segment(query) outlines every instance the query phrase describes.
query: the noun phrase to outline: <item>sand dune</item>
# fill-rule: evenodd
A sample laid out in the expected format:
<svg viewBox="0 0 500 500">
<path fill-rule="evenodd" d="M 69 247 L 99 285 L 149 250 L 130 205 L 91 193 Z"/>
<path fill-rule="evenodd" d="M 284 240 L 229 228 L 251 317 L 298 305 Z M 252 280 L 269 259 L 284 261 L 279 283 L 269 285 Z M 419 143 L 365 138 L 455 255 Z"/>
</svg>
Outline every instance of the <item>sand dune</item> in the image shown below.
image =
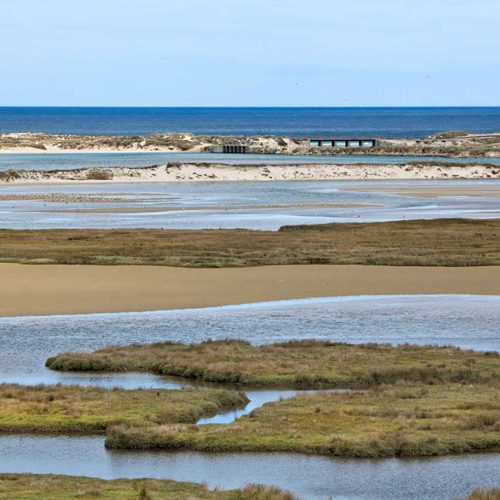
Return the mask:
<svg viewBox="0 0 500 500">
<path fill-rule="evenodd" d="M 29 171 L 23 170 L 0 173 L 0 184 L 41 184 L 113 182 L 204 182 L 227 181 L 274 181 L 297 180 L 372 180 L 395 179 L 407 180 L 416 179 L 477 179 L 500 178 L 500 166 L 490 165 L 461 165 L 455 164 L 447 165 L 427 163 L 419 164 L 355 164 L 351 165 L 321 164 L 302 164 L 236 165 L 209 163 L 173 163 L 168 165 L 138 168 L 119 167 L 94 169 L 87 169 L 52 171 Z"/>
</svg>

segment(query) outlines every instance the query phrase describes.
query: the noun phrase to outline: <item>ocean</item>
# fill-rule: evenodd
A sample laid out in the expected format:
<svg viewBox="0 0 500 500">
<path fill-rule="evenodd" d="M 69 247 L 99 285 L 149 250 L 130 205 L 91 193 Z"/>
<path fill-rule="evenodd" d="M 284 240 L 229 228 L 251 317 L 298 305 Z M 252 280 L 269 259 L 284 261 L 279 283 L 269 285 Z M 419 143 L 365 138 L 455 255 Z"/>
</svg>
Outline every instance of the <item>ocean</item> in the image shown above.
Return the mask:
<svg viewBox="0 0 500 500">
<path fill-rule="evenodd" d="M 189 132 L 197 134 L 222 135 L 280 135 L 297 137 L 329 136 L 420 137 L 441 131 L 460 130 L 482 133 L 500 131 L 500 107 L 354 108 L 133 108 L 48 107 L 0 107 L 0 133 L 23 132 L 28 131 L 67 134 L 93 134 L 142 135 L 160 132 Z"/>
</svg>

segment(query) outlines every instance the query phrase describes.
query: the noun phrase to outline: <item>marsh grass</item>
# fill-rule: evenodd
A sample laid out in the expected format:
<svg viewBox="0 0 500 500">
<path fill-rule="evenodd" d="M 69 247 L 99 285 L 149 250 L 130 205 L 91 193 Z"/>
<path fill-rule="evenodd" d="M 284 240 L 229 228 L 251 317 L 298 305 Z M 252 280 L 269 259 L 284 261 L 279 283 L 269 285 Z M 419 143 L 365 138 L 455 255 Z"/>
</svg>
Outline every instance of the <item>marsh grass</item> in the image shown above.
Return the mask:
<svg viewBox="0 0 500 500">
<path fill-rule="evenodd" d="M 244 406 L 249 400 L 242 394 L 234 391 L 209 389 L 189 390 L 139 390 L 105 389 L 93 387 L 67 386 L 38 386 L 34 387 L 4 384 L 0 386 L 0 432 L 19 433 L 41 432 L 46 433 L 58 432 L 69 433 L 104 433 L 109 425 L 141 426 L 145 425 L 190 424 L 194 423 L 200 418 L 214 415 L 222 411 Z"/>
<path fill-rule="evenodd" d="M 290 387 L 301 388 L 364 388 L 404 381 L 411 383 L 484 382 L 500 379 L 500 356 L 496 353 L 482 353 L 451 347 L 367 344 L 347 344 L 308 340 L 256 346 L 244 341 L 222 340 L 192 344 L 164 343 L 109 347 L 90 353 L 65 353 L 47 360 L 46 365 L 49 369 L 64 371 L 150 371 L 161 375 L 176 376 L 208 382 L 238 384 L 242 386 Z"/>
<path fill-rule="evenodd" d="M 296 264 L 351 264 L 433 266 L 471 266 L 500 264 L 500 220 L 439 219 L 426 221 L 411 221 L 283 227 L 279 232 L 240 230 L 198 230 L 123 229 L 105 230 L 77 229 L 73 230 L 0 230 L 0 261 L 28 263 L 40 260 L 61 264 L 103 264 L 107 265 L 126 264 L 163 265 L 187 267 L 235 267 Z"/>
<path fill-rule="evenodd" d="M 218 490 L 209 490 L 205 485 L 167 480 L 141 479 L 120 479 L 108 481 L 94 478 L 69 476 L 22 474 L 0 474 L 0 499 L 33 500 L 68 500 L 81 499 L 86 500 L 93 499 L 114 500 L 118 499 L 129 500 L 161 499 L 166 500 L 191 500 L 195 499 L 206 500 L 293 500 L 293 495 L 275 488 L 256 485 L 249 485 L 241 489 L 228 491 Z"/>
<path fill-rule="evenodd" d="M 497 383 L 490 385 L 467 385 L 461 384 L 437 385 L 389 386 L 361 393 L 320 393 L 301 396 L 265 405 L 231 424 L 184 427 L 173 429 L 161 427 L 139 428 L 113 427 L 109 429 L 105 445 L 110 448 L 153 449 L 185 449 L 215 452 L 261 451 L 272 452 L 302 452 L 347 457 L 427 456 L 500 449 L 500 391 Z"/>
</svg>

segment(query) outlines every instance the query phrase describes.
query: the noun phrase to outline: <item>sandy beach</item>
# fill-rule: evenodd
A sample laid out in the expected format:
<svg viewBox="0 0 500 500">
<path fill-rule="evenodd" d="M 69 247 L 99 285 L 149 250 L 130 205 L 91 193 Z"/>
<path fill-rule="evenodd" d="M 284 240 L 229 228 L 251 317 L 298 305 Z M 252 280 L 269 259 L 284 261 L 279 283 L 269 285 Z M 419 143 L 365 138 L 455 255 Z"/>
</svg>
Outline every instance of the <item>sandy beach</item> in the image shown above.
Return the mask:
<svg viewBox="0 0 500 500">
<path fill-rule="evenodd" d="M 350 266 L 336 265 L 271 266 L 250 268 L 194 269 L 148 266 L 39 265 L 0 264 L 0 316 L 19 316 L 138 311 L 202 307 L 275 300 L 314 297 L 385 294 L 477 294 L 500 295 L 500 266 L 459 268 L 431 267 Z"/>
<path fill-rule="evenodd" d="M 103 182 L 108 183 L 151 182 L 205 182 L 228 181 L 276 181 L 299 180 L 420 180 L 457 179 L 481 179 L 500 178 L 500 166 L 484 164 L 447 165 L 427 163 L 419 164 L 354 164 L 350 165 L 322 164 L 302 164 L 236 165 L 212 163 L 174 163 L 167 165 L 138 168 L 118 167 L 95 169 L 88 169 L 49 171 L 33 171 L 23 170 L 0 173 L 0 185 L 36 184 L 87 183 Z"/>
</svg>

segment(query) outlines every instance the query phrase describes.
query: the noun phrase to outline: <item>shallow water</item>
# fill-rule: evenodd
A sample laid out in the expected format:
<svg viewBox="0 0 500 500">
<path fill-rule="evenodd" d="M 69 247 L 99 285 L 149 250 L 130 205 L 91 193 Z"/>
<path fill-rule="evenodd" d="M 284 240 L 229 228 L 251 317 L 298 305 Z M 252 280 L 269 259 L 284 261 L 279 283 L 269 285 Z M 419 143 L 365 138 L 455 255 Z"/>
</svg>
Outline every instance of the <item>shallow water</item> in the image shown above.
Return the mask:
<svg viewBox="0 0 500 500">
<path fill-rule="evenodd" d="M 44 367 L 45 359 L 64 351 L 90 351 L 109 345 L 171 341 L 189 343 L 213 339 L 242 339 L 258 344 L 313 338 L 323 340 L 359 343 L 371 342 L 452 345 L 479 350 L 500 350 L 498 327 L 500 323 L 500 296 L 436 295 L 404 295 L 392 296 L 341 297 L 270 302 L 233 306 L 150 312 L 34 317 L 0 318 L 0 382 L 29 384 L 44 383 L 73 383 L 86 385 L 175 388 L 186 384 L 146 374 L 74 374 L 50 371 Z"/>
<path fill-rule="evenodd" d="M 228 154 L 206 153 L 165 153 L 143 152 L 141 153 L 59 153 L 53 154 L 49 153 L 27 154 L 23 153 L 5 154 L 0 154 L 0 172 L 13 168 L 17 169 L 42 171 L 55 170 L 69 170 L 82 168 L 117 167 L 141 167 L 179 162 L 184 163 L 196 162 L 238 164 L 307 164 L 312 163 L 323 164 L 401 164 L 416 161 L 428 162 L 435 161 L 450 163 L 473 163 L 482 164 L 487 163 L 500 165 L 500 158 L 471 157 L 467 158 L 457 158 L 418 156 L 380 156 L 358 155 L 298 155 L 276 154 Z"/>
<path fill-rule="evenodd" d="M 227 489 L 240 487 L 250 482 L 272 485 L 291 490 L 304 499 L 333 497 L 337 499 L 405 499 L 412 500 L 431 499 L 442 500 L 463 498 L 473 489 L 480 486 L 489 487 L 498 486 L 500 479 L 500 454 L 481 454 L 414 460 L 390 459 L 378 460 L 342 459 L 294 454 L 260 453 L 228 454 L 208 454 L 188 452 L 145 452 L 109 451 L 104 448 L 103 439 L 98 437 L 0 436 L 0 472 L 48 473 L 91 476 L 109 479 L 125 477 L 132 478 L 144 477 L 165 478 L 183 481 L 206 482 L 209 486 Z"/>
<path fill-rule="evenodd" d="M 315 338 L 351 342 L 380 342 L 455 345 L 477 349 L 500 350 L 500 339 L 497 332 L 500 321 L 500 296 L 433 295 L 429 296 L 379 296 L 312 299 L 198 309 L 159 312 L 11 318 L 0 318 L 0 381 L 25 384 L 60 383 L 132 388 L 143 387 L 179 388 L 193 384 L 147 374 L 99 374 L 51 372 L 44 367 L 45 358 L 62 351 L 96 349 L 105 345 L 168 340 L 184 342 L 196 342 L 208 339 L 242 338 L 257 344 L 303 338 Z M 4 436 L 0 437 L 0 472 L 19 472 L 85 475 L 109 479 L 123 477 L 153 477 L 207 483 L 210 487 L 237 488 L 251 482 L 273 485 L 290 490 L 303 498 L 422 499 L 452 499 L 464 496 L 477 486 L 494 487 L 500 480 L 500 454 L 482 454 L 414 460 L 391 459 L 381 460 L 336 459 L 327 457 L 271 453 L 220 454 L 114 451 L 105 450 L 102 437 Z M 246 408 L 200 420 L 199 424 L 228 423 L 266 403 L 307 391 L 248 391 L 250 402 Z"/>
<path fill-rule="evenodd" d="M 103 184 L 65 185 L 1 186 L 0 194 L 4 196 L 35 196 L 39 194 L 61 194 L 98 196 L 124 199 L 126 202 L 101 203 L 49 202 L 45 200 L 0 200 L 0 228 L 13 229 L 81 228 L 119 228 L 134 227 L 179 229 L 236 228 L 275 230 L 284 225 L 422 219 L 450 217 L 485 218 L 500 217 L 500 197 L 454 196 L 447 193 L 448 188 L 500 189 L 500 180 L 451 181 L 316 181 L 254 182 Z M 441 190 L 441 196 L 429 198 L 416 197 L 411 195 L 363 191 L 374 186 L 378 189 L 427 188 Z M 104 209 L 110 213 L 74 213 L 75 210 L 97 210 Z M 137 209 L 137 213 L 123 213 L 120 209 Z"/>
<path fill-rule="evenodd" d="M 243 408 L 218 414 L 214 416 L 201 419 L 197 422 L 198 425 L 219 424 L 230 424 L 242 416 L 248 414 L 266 404 L 292 398 L 296 396 L 302 395 L 324 393 L 334 393 L 351 392 L 351 391 L 339 389 L 340 390 L 256 390 L 244 391 L 250 402 Z"/>
</svg>

